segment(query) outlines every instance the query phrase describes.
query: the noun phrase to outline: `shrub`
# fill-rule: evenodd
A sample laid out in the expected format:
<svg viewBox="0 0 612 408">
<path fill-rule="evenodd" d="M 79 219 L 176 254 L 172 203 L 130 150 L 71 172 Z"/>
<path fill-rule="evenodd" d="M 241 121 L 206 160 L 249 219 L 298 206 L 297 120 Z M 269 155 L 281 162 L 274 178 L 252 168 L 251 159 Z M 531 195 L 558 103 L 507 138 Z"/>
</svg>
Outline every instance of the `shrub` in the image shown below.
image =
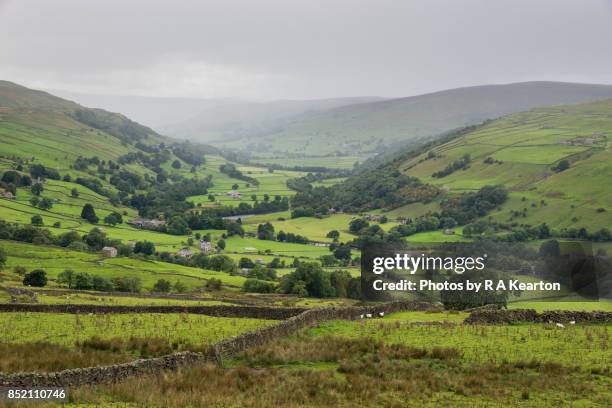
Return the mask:
<svg viewBox="0 0 612 408">
<path fill-rule="evenodd" d="M 242 289 L 244 292 L 259 293 L 275 293 L 275 284 L 268 281 L 264 281 L 256 279 L 247 279 L 244 283 Z"/>
<path fill-rule="evenodd" d="M 46 286 L 48 280 L 45 271 L 41 269 L 36 269 L 25 275 L 23 280 L 23 284 L 27 286 L 42 287 Z"/>
</svg>

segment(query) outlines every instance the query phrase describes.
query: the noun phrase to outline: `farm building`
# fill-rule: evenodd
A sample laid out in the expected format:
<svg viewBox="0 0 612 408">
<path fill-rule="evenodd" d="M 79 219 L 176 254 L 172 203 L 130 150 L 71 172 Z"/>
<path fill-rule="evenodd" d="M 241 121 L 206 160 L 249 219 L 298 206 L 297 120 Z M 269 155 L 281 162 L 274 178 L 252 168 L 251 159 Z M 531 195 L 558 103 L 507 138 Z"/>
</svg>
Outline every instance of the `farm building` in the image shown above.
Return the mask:
<svg viewBox="0 0 612 408">
<path fill-rule="evenodd" d="M 149 229 L 154 229 L 162 226 L 165 225 L 165 221 L 152 219 L 137 218 L 135 219 L 131 219 L 127 221 L 127 224 L 134 226 L 138 228 Z"/>
<path fill-rule="evenodd" d="M 226 193 L 226 196 L 228 196 L 232 198 L 241 198 L 241 193 L 236 191 L 231 191 Z"/>
<path fill-rule="evenodd" d="M 446 235 L 454 235 L 455 233 L 455 231 L 451 229 L 445 229 L 443 233 Z"/>
<path fill-rule="evenodd" d="M 199 246 L 202 253 L 208 253 L 213 252 L 213 246 L 211 242 L 203 241 L 201 241 Z"/>
<path fill-rule="evenodd" d="M 116 257 L 118 254 L 118 252 L 116 248 L 112 247 L 104 247 L 102 250 L 102 252 L 104 256 L 109 258 Z"/>
<path fill-rule="evenodd" d="M 191 258 L 189 257 L 193 256 L 193 252 L 191 250 L 187 249 L 182 249 L 176 253 L 178 256 L 186 258 Z"/>
<path fill-rule="evenodd" d="M 13 200 L 15 199 L 15 197 L 12 193 L 7 191 L 8 192 L 2 192 L 1 195 L 3 198 Z"/>
</svg>

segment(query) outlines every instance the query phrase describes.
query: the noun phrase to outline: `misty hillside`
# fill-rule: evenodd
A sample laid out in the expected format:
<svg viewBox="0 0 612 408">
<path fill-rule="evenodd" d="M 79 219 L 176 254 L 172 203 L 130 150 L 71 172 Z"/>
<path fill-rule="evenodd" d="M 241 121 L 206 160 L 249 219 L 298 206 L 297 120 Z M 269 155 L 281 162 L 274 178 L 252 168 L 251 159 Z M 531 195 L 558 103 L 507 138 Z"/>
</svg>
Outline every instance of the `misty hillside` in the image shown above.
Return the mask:
<svg viewBox="0 0 612 408">
<path fill-rule="evenodd" d="M 308 155 L 319 155 L 337 152 L 357 154 L 362 153 L 373 153 L 385 146 L 433 136 L 458 128 L 506 115 L 539 107 L 593 101 L 612 97 L 612 86 L 600 85 L 548 82 L 528 82 L 504 85 L 492 85 L 461 88 L 412 97 L 351 105 L 319 112 L 306 113 L 287 121 L 276 121 L 265 129 L 257 129 L 240 140 L 223 143 L 229 147 L 244 148 L 257 154 L 264 154 L 271 151 L 275 153 L 304 153 Z"/>
<path fill-rule="evenodd" d="M 266 126 L 280 119 L 285 119 L 308 112 L 330 109 L 353 104 L 383 100 L 383 98 L 369 97 L 338 98 L 314 100 L 283 100 L 263 102 L 224 98 L 214 99 L 158 97 L 120 95 L 95 95 L 54 90 L 54 94 L 76 101 L 83 105 L 99 107 L 114 112 L 120 112 L 135 120 L 170 136 L 205 141 L 240 137 L 253 134 L 262 129 L 270 129 Z"/>
</svg>

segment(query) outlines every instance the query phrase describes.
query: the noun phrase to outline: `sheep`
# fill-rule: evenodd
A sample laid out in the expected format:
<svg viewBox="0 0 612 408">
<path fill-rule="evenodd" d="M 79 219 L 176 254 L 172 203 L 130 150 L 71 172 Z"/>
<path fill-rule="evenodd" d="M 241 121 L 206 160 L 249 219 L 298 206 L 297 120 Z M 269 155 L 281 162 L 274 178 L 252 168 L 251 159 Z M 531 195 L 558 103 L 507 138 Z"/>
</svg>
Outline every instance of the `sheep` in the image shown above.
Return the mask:
<svg viewBox="0 0 612 408">
<path fill-rule="evenodd" d="M 360 317 L 360 319 L 363 319 L 364 318 L 364 314 L 361 314 Z"/>
<path fill-rule="evenodd" d="M 366 316 L 366 318 L 372 318 L 372 314 L 371 313 L 367 313 Z"/>
<path fill-rule="evenodd" d="M 570 323 L 569 321 L 570 325 L 575 325 L 576 323 L 576 321 L 570 321 Z"/>
<path fill-rule="evenodd" d="M 378 313 L 379 317 L 384 317 L 385 313 L 384 312 L 380 312 Z"/>
<path fill-rule="evenodd" d="M 565 328 L 565 326 L 561 323 L 556 323 L 556 326 L 559 328 Z"/>
</svg>

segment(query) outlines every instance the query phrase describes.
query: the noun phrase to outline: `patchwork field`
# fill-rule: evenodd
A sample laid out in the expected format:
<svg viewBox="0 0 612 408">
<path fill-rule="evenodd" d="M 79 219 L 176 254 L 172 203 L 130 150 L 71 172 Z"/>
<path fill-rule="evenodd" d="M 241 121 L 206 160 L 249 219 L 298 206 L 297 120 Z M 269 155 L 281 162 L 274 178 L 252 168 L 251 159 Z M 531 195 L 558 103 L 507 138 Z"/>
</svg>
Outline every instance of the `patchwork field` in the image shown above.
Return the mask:
<svg viewBox="0 0 612 408">
<path fill-rule="evenodd" d="M 405 162 L 400 167 L 406 174 L 418 177 L 424 181 L 449 188 L 451 192 L 473 191 L 485 185 L 503 184 L 512 191 L 511 198 L 494 216 L 497 221 L 507 220 L 509 211 L 521 211 L 527 207 L 527 219 L 520 221 L 534 224 L 544 222 L 561 227 L 575 226 L 593 228 L 612 224 L 612 192 L 600 189 L 612 175 L 610 141 L 612 126 L 609 116 L 612 105 L 611 100 L 580 105 L 538 109 L 494 120 L 473 131 L 434 148 L 420 156 Z M 455 161 L 462 159 L 468 153 L 471 160 L 467 169 L 461 169 L 441 178 L 432 177 L 433 173 L 442 170 Z M 557 173 L 552 169 L 562 160 L 568 160 L 570 168 Z M 540 204 L 543 199 L 549 205 L 543 209 Z"/>
</svg>

